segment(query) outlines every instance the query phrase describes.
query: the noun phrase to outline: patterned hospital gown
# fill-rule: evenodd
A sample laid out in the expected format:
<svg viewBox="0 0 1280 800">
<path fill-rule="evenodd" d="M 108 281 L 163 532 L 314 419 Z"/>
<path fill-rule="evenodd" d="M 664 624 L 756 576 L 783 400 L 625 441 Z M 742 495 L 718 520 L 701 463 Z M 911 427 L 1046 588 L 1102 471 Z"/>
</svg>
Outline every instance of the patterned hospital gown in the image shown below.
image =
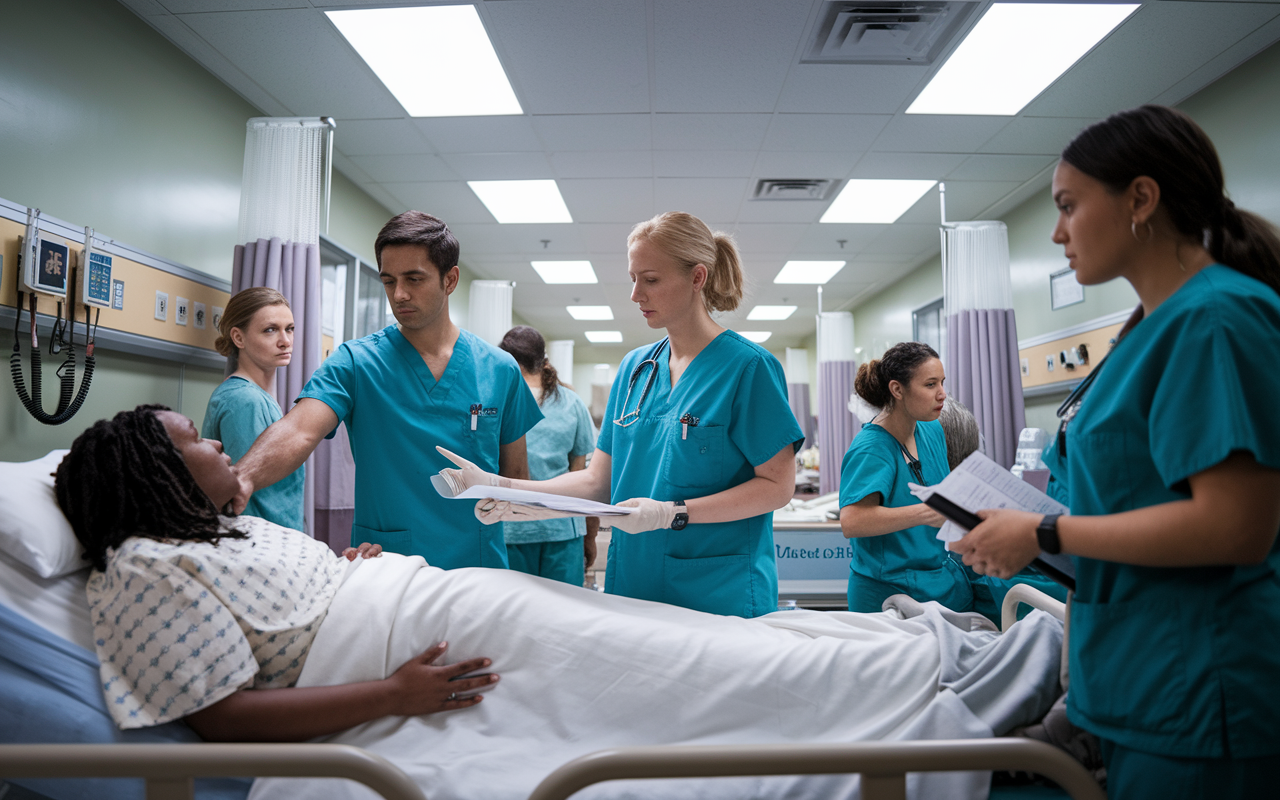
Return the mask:
<svg viewBox="0 0 1280 800">
<path fill-rule="evenodd" d="M 106 571 L 91 573 L 87 591 L 104 695 L 114 720 L 121 729 L 155 725 L 175 720 L 219 701 L 243 687 L 272 688 L 295 684 L 311 643 L 337 591 L 348 562 L 311 537 L 253 516 L 222 520 L 249 534 L 246 539 L 223 539 L 217 544 L 131 538 L 108 554 Z"/>
</svg>

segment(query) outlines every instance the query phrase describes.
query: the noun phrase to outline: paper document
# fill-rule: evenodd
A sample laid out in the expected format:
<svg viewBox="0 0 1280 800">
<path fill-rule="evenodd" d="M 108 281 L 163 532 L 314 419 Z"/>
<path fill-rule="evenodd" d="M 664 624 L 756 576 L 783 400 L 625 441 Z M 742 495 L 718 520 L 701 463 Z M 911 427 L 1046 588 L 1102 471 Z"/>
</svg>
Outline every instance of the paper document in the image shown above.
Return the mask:
<svg viewBox="0 0 1280 800">
<path fill-rule="evenodd" d="M 541 492 L 490 486 L 474 486 L 457 495 L 453 494 L 447 482 L 439 475 L 432 475 L 431 482 L 439 494 L 445 498 L 478 500 L 488 498 L 508 501 L 512 503 L 542 507 L 571 514 L 575 516 L 620 516 L 632 514 L 634 509 L 571 497 Z"/>
<path fill-rule="evenodd" d="M 924 501 L 936 493 L 964 509 L 976 512 L 984 509 L 1009 508 L 1043 514 L 1069 514 L 1068 509 L 1031 485 L 1014 476 L 1010 472 L 980 453 L 974 453 L 967 458 L 939 484 L 932 486 L 909 485 L 913 495 Z M 939 531 L 937 538 L 949 542 L 962 538 L 967 532 L 964 528 L 948 520 Z"/>
</svg>

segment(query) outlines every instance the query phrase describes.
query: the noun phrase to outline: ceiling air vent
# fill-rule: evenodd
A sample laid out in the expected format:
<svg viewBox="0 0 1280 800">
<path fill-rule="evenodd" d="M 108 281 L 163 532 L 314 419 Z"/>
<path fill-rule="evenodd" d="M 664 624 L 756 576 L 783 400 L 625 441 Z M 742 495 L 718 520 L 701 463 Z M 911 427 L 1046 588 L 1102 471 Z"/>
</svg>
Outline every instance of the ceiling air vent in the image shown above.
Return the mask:
<svg viewBox="0 0 1280 800">
<path fill-rule="evenodd" d="M 761 179 L 757 183 L 752 200 L 824 200 L 838 181 L 833 179 Z"/>
<path fill-rule="evenodd" d="M 805 54 L 801 58 L 802 63 L 831 64 L 929 64 L 940 55 L 978 3 L 942 0 L 920 0 L 916 2 L 851 2 L 847 0 L 826 0 Z"/>
</svg>

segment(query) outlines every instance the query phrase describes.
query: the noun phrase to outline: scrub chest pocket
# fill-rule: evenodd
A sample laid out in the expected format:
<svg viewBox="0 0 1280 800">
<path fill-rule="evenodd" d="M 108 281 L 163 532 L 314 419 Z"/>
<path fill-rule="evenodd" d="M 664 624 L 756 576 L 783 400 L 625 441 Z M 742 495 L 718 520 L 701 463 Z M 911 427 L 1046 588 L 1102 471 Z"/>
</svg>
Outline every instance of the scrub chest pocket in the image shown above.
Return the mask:
<svg viewBox="0 0 1280 800">
<path fill-rule="evenodd" d="M 691 426 L 687 428 L 678 420 L 665 425 L 665 443 L 661 471 L 663 481 L 676 488 L 704 490 L 715 488 L 722 484 L 724 466 L 725 428 L 717 425 Z"/>
</svg>

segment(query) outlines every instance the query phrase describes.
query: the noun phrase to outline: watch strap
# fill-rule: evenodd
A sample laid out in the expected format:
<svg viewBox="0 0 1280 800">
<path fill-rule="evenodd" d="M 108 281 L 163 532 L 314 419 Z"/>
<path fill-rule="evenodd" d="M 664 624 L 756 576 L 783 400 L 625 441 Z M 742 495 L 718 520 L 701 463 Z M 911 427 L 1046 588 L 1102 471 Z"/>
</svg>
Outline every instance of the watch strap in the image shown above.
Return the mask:
<svg viewBox="0 0 1280 800">
<path fill-rule="evenodd" d="M 675 512 L 670 528 L 674 530 L 682 530 L 688 525 L 688 517 L 687 508 L 683 500 L 674 500 Z"/>
<path fill-rule="evenodd" d="M 1061 546 L 1057 523 L 1061 514 L 1046 514 L 1036 528 L 1036 535 L 1039 546 L 1043 552 L 1053 555 L 1061 554 Z"/>
</svg>

